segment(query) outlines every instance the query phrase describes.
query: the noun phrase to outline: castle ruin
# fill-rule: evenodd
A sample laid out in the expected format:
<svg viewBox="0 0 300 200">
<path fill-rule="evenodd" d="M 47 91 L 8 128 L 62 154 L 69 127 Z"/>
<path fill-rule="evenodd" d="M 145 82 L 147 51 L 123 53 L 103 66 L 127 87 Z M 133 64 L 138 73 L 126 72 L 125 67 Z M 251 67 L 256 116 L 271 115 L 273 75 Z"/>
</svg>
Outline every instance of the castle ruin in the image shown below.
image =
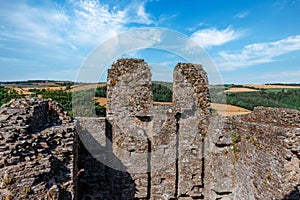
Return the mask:
<svg viewBox="0 0 300 200">
<path fill-rule="evenodd" d="M 165 196 L 168 199 L 175 199 L 181 197 L 201 198 L 203 195 L 203 152 L 204 138 L 206 134 L 209 114 L 209 99 L 207 78 L 206 74 L 200 65 L 184 64 L 179 63 L 174 69 L 173 96 L 173 105 L 165 105 L 153 104 L 151 88 L 151 75 L 150 68 L 143 60 L 131 59 L 122 59 L 114 63 L 108 74 L 108 86 L 107 119 L 112 125 L 113 152 L 131 171 L 130 173 L 137 184 L 136 185 L 137 192 L 134 198 L 145 199 L 159 199 Z M 134 173 L 139 171 L 143 173 Z"/>
<path fill-rule="evenodd" d="M 174 68 L 173 85 L 173 102 L 169 104 L 158 104 L 152 101 L 150 67 L 141 59 L 120 59 L 114 63 L 108 73 L 107 88 L 107 113 L 105 118 L 94 118 L 78 117 L 75 121 L 67 115 L 59 105 L 51 100 L 35 99 L 24 99 L 16 100 L 2 106 L 0 112 L 0 199 L 125 199 L 178 200 L 209 199 L 218 200 L 241 199 L 300 199 L 300 112 L 296 110 L 258 107 L 250 114 L 225 118 L 210 116 L 210 101 L 207 75 L 200 65 L 180 63 Z"/>
</svg>

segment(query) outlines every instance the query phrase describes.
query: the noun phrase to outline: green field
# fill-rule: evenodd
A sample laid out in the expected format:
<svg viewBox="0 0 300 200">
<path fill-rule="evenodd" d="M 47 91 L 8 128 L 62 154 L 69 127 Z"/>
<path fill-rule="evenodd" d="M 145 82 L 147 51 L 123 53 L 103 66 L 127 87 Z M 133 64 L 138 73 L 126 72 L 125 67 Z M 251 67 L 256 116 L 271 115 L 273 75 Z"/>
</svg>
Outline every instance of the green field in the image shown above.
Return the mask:
<svg viewBox="0 0 300 200">
<path fill-rule="evenodd" d="M 235 105 L 241 107 L 251 110 L 258 106 L 270 107 L 287 108 L 295 109 L 300 110 L 300 89 L 268 89 L 266 90 L 261 90 L 257 92 L 248 92 L 230 93 L 226 93 L 226 98 L 227 104 Z"/>
<path fill-rule="evenodd" d="M 256 92 L 230 92 L 224 93 L 224 89 L 228 89 L 232 87 L 244 87 L 241 85 L 237 85 L 229 84 L 231 85 L 217 86 L 210 86 L 211 101 L 214 103 L 225 103 L 241 107 L 252 111 L 257 106 L 287 108 L 300 110 L 300 89 L 261 89 Z M 73 93 L 68 90 L 53 90 L 32 88 L 30 91 L 34 93 L 30 96 L 34 96 L 42 95 L 43 98 L 50 98 L 59 103 L 72 115 L 72 101 Z M 78 91 L 76 93 L 76 101 L 81 101 L 75 103 L 83 106 L 76 109 L 76 117 L 79 114 L 83 116 L 87 116 L 89 112 L 88 110 L 91 105 L 86 105 L 86 99 L 93 99 L 95 93 L 95 97 L 106 97 L 106 86 L 105 86 L 94 89 Z M 171 91 L 172 84 L 163 82 L 153 82 L 152 86 L 153 98 L 154 101 L 168 102 L 172 101 L 172 89 Z M 11 99 L 24 97 L 24 95 L 19 94 L 13 89 L 0 86 L 0 105 L 9 102 Z M 94 101 L 95 113 L 99 116 L 105 116 L 106 110 L 105 106 L 100 106 L 98 102 Z M 69 82 L 67 84 L 71 85 Z"/>
<path fill-rule="evenodd" d="M 2 86 L 0 86 L 0 106 L 8 102 L 12 99 L 19 98 L 23 97 L 25 95 L 21 95 L 19 94 L 14 90 L 10 88 L 6 88 Z"/>
</svg>

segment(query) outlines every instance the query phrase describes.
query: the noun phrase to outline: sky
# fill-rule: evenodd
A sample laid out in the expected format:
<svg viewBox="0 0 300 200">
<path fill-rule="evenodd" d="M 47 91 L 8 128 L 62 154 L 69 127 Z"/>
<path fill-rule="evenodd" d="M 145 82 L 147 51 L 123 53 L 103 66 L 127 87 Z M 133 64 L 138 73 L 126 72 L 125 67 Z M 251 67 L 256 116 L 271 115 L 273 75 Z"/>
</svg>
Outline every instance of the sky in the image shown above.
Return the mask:
<svg viewBox="0 0 300 200">
<path fill-rule="evenodd" d="M 109 39 L 118 35 L 137 28 L 164 28 L 176 31 L 189 37 L 205 50 L 219 72 L 222 82 L 239 84 L 252 83 L 300 83 L 300 0 L 192 0 L 186 1 L 162 0 L 44 0 L 0 0 L 0 81 L 31 80 L 39 79 L 54 80 L 75 80 L 82 65 L 94 49 Z M 131 57 L 144 58 L 146 62 L 153 67 L 153 79 L 168 81 L 172 80 L 172 70 L 178 62 L 184 61 L 180 56 L 158 49 L 142 49 L 138 51 L 127 52 L 119 57 Z"/>
</svg>

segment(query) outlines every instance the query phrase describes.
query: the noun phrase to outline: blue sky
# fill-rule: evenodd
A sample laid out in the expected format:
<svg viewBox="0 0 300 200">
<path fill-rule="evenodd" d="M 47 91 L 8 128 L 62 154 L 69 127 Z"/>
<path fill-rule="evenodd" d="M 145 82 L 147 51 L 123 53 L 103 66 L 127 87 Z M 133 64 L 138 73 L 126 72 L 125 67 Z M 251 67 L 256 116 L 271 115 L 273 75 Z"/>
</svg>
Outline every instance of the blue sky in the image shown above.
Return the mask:
<svg viewBox="0 0 300 200">
<path fill-rule="evenodd" d="M 202 47 L 203 47 L 214 62 L 219 71 L 224 83 L 264 83 L 281 82 L 285 83 L 300 82 L 300 0 L 243 0 L 191 0 L 187 1 L 153 0 L 113 0 L 87 1 L 67 0 L 63 1 L 55 0 L 0 0 L 0 81 L 37 79 L 66 80 L 76 80 L 76 76 L 80 67 L 91 51 L 100 44 L 113 36 L 135 28 L 148 27 L 168 28 L 182 33 L 190 37 Z M 182 61 L 181 57 L 157 50 L 144 50 L 130 53 L 126 56 L 142 57 L 156 69 L 153 73 L 153 78 L 164 80 L 170 80 L 172 69 L 178 61 Z"/>
</svg>

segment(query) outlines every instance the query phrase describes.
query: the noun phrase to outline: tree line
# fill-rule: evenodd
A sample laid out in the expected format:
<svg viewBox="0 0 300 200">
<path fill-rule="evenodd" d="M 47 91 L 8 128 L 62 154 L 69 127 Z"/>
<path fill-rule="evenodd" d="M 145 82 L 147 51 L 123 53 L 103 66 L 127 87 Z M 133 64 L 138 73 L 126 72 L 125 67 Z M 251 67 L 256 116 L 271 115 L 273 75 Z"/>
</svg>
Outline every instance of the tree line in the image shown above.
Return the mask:
<svg viewBox="0 0 300 200">
<path fill-rule="evenodd" d="M 287 89 L 265 90 L 261 90 L 257 92 L 224 93 L 224 88 L 212 87 L 211 86 L 210 91 L 213 103 L 226 103 L 232 105 L 234 105 L 251 110 L 258 106 L 273 107 L 278 107 L 296 109 L 300 110 L 300 89 Z M 75 93 L 62 89 L 58 90 L 38 89 L 34 88 L 29 90 L 34 93 L 30 96 L 35 97 L 39 95 L 46 99 L 50 98 L 63 106 L 65 110 L 67 110 L 71 116 L 75 113 L 75 116 L 90 116 L 94 115 L 104 117 L 106 113 L 106 108 L 95 101 L 95 97 L 106 97 L 107 86 L 103 86 L 95 89 L 76 91 Z M 153 101 L 170 102 L 172 101 L 172 89 L 158 83 L 152 83 Z M 24 97 L 26 95 L 20 94 L 13 89 L 0 86 L 0 106 L 8 102 L 12 99 Z M 92 114 L 90 108 L 94 106 L 95 109 Z M 72 107 L 77 104 L 76 108 Z"/>
<path fill-rule="evenodd" d="M 1 106 L 6 103 L 8 102 L 12 99 L 14 99 L 24 97 L 24 95 L 20 94 L 13 89 L 11 88 L 6 88 L 2 86 L 0 86 L 0 106 Z"/>
<path fill-rule="evenodd" d="M 251 110 L 258 106 L 270 107 L 287 108 L 296 109 L 300 110 L 300 89 L 284 89 L 280 90 L 264 90 L 256 92 L 250 92 L 232 93 L 228 93 L 226 94 L 226 98 L 227 104 L 235 105 L 241 107 Z"/>
<path fill-rule="evenodd" d="M 152 83 L 151 89 L 153 94 L 153 99 L 154 101 L 165 102 L 172 102 L 172 90 L 166 86 L 156 83 Z M 96 88 L 95 93 L 95 97 L 101 97 L 106 98 L 107 96 L 107 92 L 106 94 L 107 88 L 107 86 L 104 86 Z"/>
</svg>

